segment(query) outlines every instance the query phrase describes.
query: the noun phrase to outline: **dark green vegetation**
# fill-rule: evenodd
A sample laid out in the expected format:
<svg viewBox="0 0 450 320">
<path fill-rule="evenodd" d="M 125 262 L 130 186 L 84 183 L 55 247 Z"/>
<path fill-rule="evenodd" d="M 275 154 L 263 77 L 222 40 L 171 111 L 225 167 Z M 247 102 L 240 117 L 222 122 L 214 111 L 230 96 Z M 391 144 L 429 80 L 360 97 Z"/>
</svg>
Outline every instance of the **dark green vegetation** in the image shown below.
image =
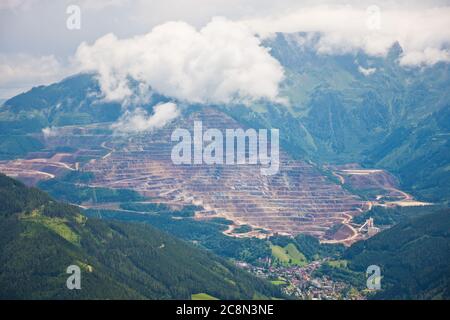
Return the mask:
<svg viewBox="0 0 450 320">
<path fill-rule="evenodd" d="M 230 221 L 221 218 L 217 218 L 205 221 L 196 221 L 188 216 L 181 216 L 179 212 L 189 211 L 189 207 L 179 211 L 168 210 L 166 206 L 144 203 L 127 203 L 120 206 L 124 209 L 134 209 L 136 213 L 113 210 L 103 210 L 91 209 L 84 211 L 88 216 L 106 219 L 116 219 L 125 221 L 144 222 L 184 240 L 191 242 L 214 253 L 224 257 L 246 262 L 256 265 L 266 265 L 266 258 L 271 257 L 274 265 L 293 266 L 291 265 L 303 266 L 309 262 L 324 258 L 339 259 L 346 248 L 342 245 L 320 244 L 319 240 L 313 237 L 305 235 L 299 235 L 293 238 L 284 236 L 274 236 L 267 240 L 252 238 L 235 238 L 227 236 L 222 233 L 227 227 Z M 351 279 L 351 283 L 357 283 L 359 288 L 362 284 L 363 275 L 349 270 L 334 270 L 333 275 L 327 270 L 322 271 L 330 276 L 338 275 L 337 280 Z M 143 214 L 143 209 L 148 209 L 147 213 Z M 161 209 L 159 212 L 156 208 Z"/>
<path fill-rule="evenodd" d="M 268 257 L 271 253 L 269 243 L 263 240 L 254 238 L 246 238 L 240 239 L 231 237 L 223 234 L 222 232 L 227 229 L 227 222 L 220 219 L 213 219 L 209 221 L 197 221 L 189 217 L 184 217 L 180 216 L 180 211 L 171 211 L 155 212 L 147 214 L 120 211 L 116 210 L 102 210 L 90 209 L 85 211 L 86 215 L 94 217 L 100 217 L 106 219 L 114 219 L 131 222 L 142 222 L 149 224 L 178 238 L 191 242 L 209 250 L 220 256 L 248 262 L 255 264 L 259 264 L 259 259 Z"/>
<path fill-rule="evenodd" d="M 41 150 L 43 147 L 42 143 L 34 137 L 27 135 L 0 135 L 0 160 L 8 159 L 25 156 L 29 152 Z"/>
<path fill-rule="evenodd" d="M 195 211 L 199 209 L 199 207 L 192 205 L 188 206 L 184 206 L 181 210 L 176 210 L 170 209 L 170 207 L 164 204 L 152 203 L 126 202 L 128 203 L 121 203 L 120 208 L 125 210 L 138 212 L 145 213 L 150 213 L 162 215 L 167 214 L 165 215 L 170 215 L 174 217 L 194 217 Z"/>
<path fill-rule="evenodd" d="M 27 92 L 14 97 L 4 102 L 4 106 L 0 106 L 0 159 L 11 159 L 25 156 L 28 152 L 42 150 L 42 145 L 35 135 L 40 134 L 42 129 L 47 127 L 112 121 L 118 118 L 120 114 L 120 104 L 98 103 L 94 92 L 98 92 L 98 84 L 91 75 L 79 75 L 81 76 L 70 77 L 56 84 L 36 87 Z"/>
<path fill-rule="evenodd" d="M 320 266 L 321 267 L 312 273 L 316 277 L 326 276 L 329 277 L 335 281 L 345 282 L 344 283 L 359 290 L 362 290 L 366 288 L 366 280 L 365 276 L 364 271 L 354 271 L 348 268 L 347 264 L 343 263 L 337 263 L 334 261 L 329 261 L 331 262 L 326 262 Z"/>
<path fill-rule="evenodd" d="M 391 226 L 408 219 L 417 216 L 427 214 L 436 213 L 444 209 L 444 206 L 432 205 L 434 206 L 403 207 L 387 207 L 375 206 L 370 210 L 358 216 L 353 219 L 354 222 L 360 224 L 364 223 L 368 218 L 373 217 L 375 225 L 382 226 Z"/>
<path fill-rule="evenodd" d="M 337 258 L 344 252 L 345 248 L 343 245 L 339 245 L 321 244 L 318 239 L 307 235 L 300 234 L 293 238 L 282 236 L 274 236 L 270 238 L 270 242 L 281 247 L 285 247 L 291 243 L 295 245 L 301 252 L 309 261 L 316 260 L 322 258 Z"/>
<path fill-rule="evenodd" d="M 274 264 L 289 265 L 304 266 L 307 264 L 307 260 L 305 256 L 301 253 L 293 243 L 290 243 L 283 247 L 276 245 L 271 245 L 272 255 Z"/>
<path fill-rule="evenodd" d="M 88 74 L 85 74 L 67 78 L 60 82 L 47 86 L 42 86 L 36 87 L 25 93 L 16 96 L 6 101 L 3 106 L 0 121 L 0 133 L 5 134 L 13 133 L 17 134 L 36 133 L 41 131 L 44 127 L 83 124 L 98 122 L 107 122 L 116 120 L 120 115 L 120 104 L 100 102 L 97 95 L 99 91 L 99 87 L 97 82 L 93 76 Z"/>
<path fill-rule="evenodd" d="M 252 229 L 252 227 L 248 225 L 242 225 L 238 227 L 233 230 L 234 233 L 246 233 L 251 231 Z"/>
<path fill-rule="evenodd" d="M 0 174 L 0 298 L 17 299 L 82 299 L 93 298 L 97 299 L 140 298 L 168 299 L 175 298 L 191 299 L 191 295 L 203 292 L 221 299 L 233 299 L 273 297 L 281 297 L 277 288 L 238 269 L 221 258 L 176 239 L 147 225 L 127 223 L 110 220 L 106 221 L 83 216 L 77 207 L 57 202 L 38 189 L 26 187 L 21 183 Z M 81 282 L 82 290 L 67 290 L 65 281 L 69 275 L 65 273 L 67 267 L 73 264 L 79 265 L 82 271 Z"/>
<path fill-rule="evenodd" d="M 375 294 L 374 298 L 381 299 L 450 299 L 450 210 L 446 209 L 436 213 L 421 215 L 408 219 L 387 230 L 382 232 L 366 241 L 356 243 L 345 252 L 344 257 L 349 260 L 349 268 L 354 271 L 364 272 L 369 265 L 379 265 L 382 273 L 382 291 Z"/>
<path fill-rule="evenodd" d="M 108 202 L 137 201 L 145 199 L 134 190 L 126 189 L 120 189 L 98 188 L 77 185 L 71 182 L 63 180 L 52 179 L 50 180 L 43 181 L 38 184 L 39 187 L 54 197 L 60 200 L 78 204 L 85 202 L 104 203 Z"/>
<path fill-rule="evenodd" d="M 133 190 L 123 189 L 95 188 L 77 185 L 77 183 L 86 183 L 92 179 L 92 174 L 85 172 L 70 172 L 62 177 L 40 182 L 39 187 L 57 199 L 63 201 L 79 204 L 84 202 L 95 203 L 117 202 L 122 210 L 105 210 L 89 209 L 84 212 L 90 217 L 114 219 L 129 222 L 144 222 L 184 240 L 197 244 L 221 256 L 258 264 L 258 259 L 270 256 L 270 247 L 267 242 L 259 239 L 238 239 L 227 236 L 222 233 L 231 221 L 221 218 L 215 218 L 208 221 L 201 222 L 191 219 L 195 212 L 199 208 L 193 205 L 184 207 L 180 210 L 173 210 L 163 204 L 151 203 L 142 201 L 150 201 Z"/>
<path fill-rule="evenodd" d="M 375 264 L 382 268 L 382 291 L 374 294 L 373 298 L 414 299 L 449 298 L 450 260 L 450 211 L 434 211 L 430 207 L 387 209 L 374 209 L 367 214 L 376 218 L 385 216 L 387 224 L 398 223 L 391 229 L 385 230 L 373 238 L 355 244 L 347 250 L 342 246 L 320 244 L 317 239 L 302 234 L 295 237 L 273 236 L 267 241 L 256 239 L 237 239 L 222 235 L 230 221 L 221 219 L 199 222 L 180 212 L 192 212 L 195 208 L 178 211 L 172 211 L 165 206 L 148 203 L 123 203 L 121 207 L 135 212 L 96 210 L 87 210 L 88 220 L 80 215 L 78 208 L 53 201 L 48 195 L 36 189 L 26 188 L 20 183 L 2 176 L 0 187 L 0 206 L 2 214 L 2 251 L 9 255 L 2 258 L 6 269 L 1 280 L 2 288 L 8 288 L 6 279 L 14 276 L 13 270 L 23 270 L 30 284 L 37 283 L 46 291 L 27 296 L 30 289 L 25 282 L 15 278 L 14 282 L 25 288 L 18 297 L 42 298 L 47 297 L 80 298 L 96 297 L 107 298 L 99 291 L 92 291 L 92 296 L 84 296 L 72 291 L 51 291 L 55 284 L 63 285 L 67 276 L 58 261 L 64 261 L 65 266 L 77 262 L 86 270 L 86 287 L 93 283 L 114 293 L 116 297 L 136 298 L 149 297 L 163 298 L 178 297 L 204 292 L 219 298 L 244 297 L 243 293 L 231 293 L 219 285 L 192 288 L 185 283 L 182 276 L 174 278 L 181 284 L 175 293 L 167 288 L 157 292 L 141 291 L 133 286 L 137 283 L 129 279 L 135 272 L 145 279 L 140 269 L 145 266 L 147 272 L 162 272 L 156 267 L 150 268 L 146 255 L 151 253 L 163 261 L 158 266 L 171 264 L 173 254 L 182 260 L 184 256 L 196 271 L 198 266 L 185 255 L 198 254 L 225 267 L 232 275 L 225 273 L 216 274 L 220 267 L 207 277 L 224 277 L 235 283 L 234 277 L 248 277 L 211 253 L 206 253 L 146 226 L 115 221 L 115 219 L 138 222 L 144 222 L 208 249 L 222 256 L 258 264 L 262 259 L 274 254 L 282 264 L 302 265 L 306 262 L 322 258 L 332 258 L 315 272 L 315 276 L 325 275 L 335 280 L 344 282 L 360 290 L 365 288 L 364 273 L 368 265 Z M 46 275 L 45 270 L 34 268 L 48 268 L 52 278 L 51 283 L 40 283 L 45 278 L 25 270 L 38 270 Z M 276 296 L 262 281 L 254 291 L 265 292 L 265 296 Z M 48 255 L 58 262 L 34 265 L 39 258 Z M 163 245 L 169 256 L 159 257 L 157 249 Z M 124 258 L 120 250 L 137 254 Z M 14 287 L 3 296 L 12 296 Z M 38 256 L 28 256 L 23 252 L 32 252 Z M 246 280 L 239 281 L 247 287 Z M 280 252 L 272 252 L 275 246 Z M 120 273 L 120 281 L 114 277 Z M 107 219 L 100 221 L 95 216 Z M 174 269 L 184 275 L 183 270 Z M 204 266 L 207 261 L 199 260 Z M 167 281 L 173 281 L 168 274 Z M 6 260 L 10 256 L 14 258 Z"/>
</svg>

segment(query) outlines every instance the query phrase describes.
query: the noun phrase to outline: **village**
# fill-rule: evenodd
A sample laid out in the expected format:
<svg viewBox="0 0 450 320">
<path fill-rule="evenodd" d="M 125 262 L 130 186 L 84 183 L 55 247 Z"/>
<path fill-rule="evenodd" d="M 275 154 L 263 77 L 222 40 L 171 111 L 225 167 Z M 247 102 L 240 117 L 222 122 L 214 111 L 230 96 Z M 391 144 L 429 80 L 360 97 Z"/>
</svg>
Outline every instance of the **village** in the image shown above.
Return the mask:
<svg viewBox="0 0 450 320">
<path fill-rule="evenodd" d="M 365 295 L 344 282 L 334 281 L 329 277 L 314 274 L 328 259 L 324 259 L 313 261 L 304 266 L 290 265 L 274 265 L 269 257 L 265 263 L 260 266 L 255 266 L 251 264 L 243 262 L 236 262 L 237 266 L 246 270 L 257 276 L 268 280 L 276 285 L 281 286 L 283 293 L 294 298 L 302 300 L 365 300 Z"/>
</svg>

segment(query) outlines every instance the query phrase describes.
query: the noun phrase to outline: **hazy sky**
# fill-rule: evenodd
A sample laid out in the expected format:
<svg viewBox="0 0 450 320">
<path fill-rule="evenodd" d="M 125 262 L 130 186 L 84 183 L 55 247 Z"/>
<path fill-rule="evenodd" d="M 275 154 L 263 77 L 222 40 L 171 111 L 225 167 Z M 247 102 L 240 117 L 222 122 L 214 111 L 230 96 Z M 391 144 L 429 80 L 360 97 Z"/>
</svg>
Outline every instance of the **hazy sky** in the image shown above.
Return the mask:
<svg viewBox="0 0 450 320">
<path fill-rule="evenodd" d="M 183 56 L 172 55 L 174 61 L 187 61 L 193 53 L 201 55 L 216 50 L 220 50 L 220 42 L 214 38 L 233 38 L 226 35 L 226 30 L 219 30 L 210 22 L 214 16 L 225 17 L 229 24 L 221 24 L 225 28 L 230 27 L 238 37 L 242 36 L 234 23 L 244 24 L 251 32 L 266 36 L 278 31 L 286 32 L 307 31 L 323 33 L 323 40 L 317 48 L 318 53 L 337 54 L 359 49 L 374 55 L 382 55 L 393 41 L 399 41 L 407 50 L 402 62 L 406 65 L 425 65 L 449 59 L 450 29 L 450 1 L 304 1 L 282 0 L 275 1 L 261 0 L 165 0 L 161 1 L 143 0 L 102 0 L 98 1 L 78 0 L 0 0 L 0 99 L 12 96 L 35 85 L 50 83 L 79 70 L 88 69 L 98 71 L 98 67 L 92 65 L 96 60 L 81 61 L 80 46 L 84 41 L 84 59 L 93 58 L 93 53 L 103 55 L 107 62 L 102 66 L 108 70 L 122 70 L 124 75 L 134 74 L 131 66 L 119 59 L 132 59 L 134 54 L 145 52 L 150 44 L 157 57 L 164 51 L 154 48 L 159 35 L 171 38 L 172 30 L 167 25 L 158 33 L 151 30 L 155 27 L 170 21 L 182 21 L 188 23 L 181 27 L 175 24 L 176 29 L 189 35 L 186 44 L 201 43 L 204 51 L 187 53 Z M 65 26 L 69 16 L 66 12 L 68 5 L 78 5 L 81 10 L 81 29 L 70 30 Z M 258 50 L 256 42 L 251 49 L 277 81 L 281 80 L 277 64 Z M 376 30 L 367 30 L 367 9 L 374 5 L 380 10 L 381 24 Z M 108 61 L 108 50 L 122 48 L 126 39 L 134 36 L 141 36 L 131 42 L 135 51 L 123 56 L 116 56 Z M 216 87 L 206 93 L 197 88 L 185 88 L 181 82 L 180 87 L 186 89 L 186 97 L 195 96 L 199 100 L 209 96 L 218 99 Z M 102 47 L 95 41 L 109 33 L 113 33 L 117 41 L 111 41 L 111 48 Z M 245 49 L 235 42 L 236 53 L 242 52 L 244 59 L 240 66 L 247 69 L 255 65 L 246 56 Z M 165 89 L 163 79 L 136 74 L 151 85 L 158 84 Z M 220 62 L 219 70 L 227 73 L 230 62 L 217 57 Z M 232 88 L 224 88 L 229 82 L 219 80 L 220 92 L 232 92 Z M 139 63 L 155 63 L 155 56 L 144 56 Z M 172 77 L 176 77 L 178 64 L 173 63 Z M 207 74 L 197 85 L 210 80 Z M 270 89 L 274 83 L 260 83 Z M 249 87 L 249 94 L 254 94 L 256 89 Z M 180 46 L 174 45 L 173 50 L 180 50 Z M 192 69 L 195 74 L 201 69 Z"/>
</svg>

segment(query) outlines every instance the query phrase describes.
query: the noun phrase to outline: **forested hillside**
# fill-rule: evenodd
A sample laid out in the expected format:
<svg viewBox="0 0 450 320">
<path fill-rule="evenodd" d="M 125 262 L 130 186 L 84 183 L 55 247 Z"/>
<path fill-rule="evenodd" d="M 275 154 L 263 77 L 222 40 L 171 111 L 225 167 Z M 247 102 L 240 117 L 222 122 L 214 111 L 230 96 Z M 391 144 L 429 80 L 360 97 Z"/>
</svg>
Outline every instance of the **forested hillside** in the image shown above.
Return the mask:
<svg viewBox="0 0 450 320">
<path fill-rule="evenodd" d="M 278 289 L 261 279 L 256 278 L 235 267 L 221 258 L 176 239 L 147 225 L 101 220 L 83 217 L 77 207 L 57 202 L 40 190 L 26 187 L 21 183 L 0 174 L 0 299 L 111 299 L 128 298 L 147 299 L 190 299 L 192 294 L 203 293 L 222 299 L 243 299 L 281 297 Z M 75 264 L 81 268 L 81 290 L 67 290 L 66 285 L 66 267 Z"/>
<path fill-rule="evenodd" d="M 350 261 L 349 268 L 356 271 L 364 272 L 369 265 L 380 265 L 382 276 L 382 290 L 373 297 L 377 299 L 450 299 L 450 210 L 446 209 L 439 212 L 417 216 L 402 222 L 368 240 L 356 243 L 345 252 L 344 257 Z"/>
</svg>

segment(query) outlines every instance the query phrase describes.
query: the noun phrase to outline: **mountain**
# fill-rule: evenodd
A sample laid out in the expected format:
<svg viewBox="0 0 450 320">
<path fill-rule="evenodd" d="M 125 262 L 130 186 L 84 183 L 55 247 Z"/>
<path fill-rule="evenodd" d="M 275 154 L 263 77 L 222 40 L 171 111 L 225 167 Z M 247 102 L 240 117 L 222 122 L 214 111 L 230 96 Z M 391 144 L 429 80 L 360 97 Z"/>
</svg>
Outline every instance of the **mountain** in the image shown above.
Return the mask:
<svg viewBox="0 0 450 320">
<path fill-rule="evenodd" d="M 353 245 L 344 253 L 344 257 L 350 261 L 349 269 L 363 273 L 369 265 L 377 265 L 381 268 L 382 282 L 381 280 L 382 290 L 374 295 L 374 299 L 450 299 L 450 210 L 446 209 L 437 213 L 425 214 L 401 222 L 390 229 L 386 230 L 367 240 L 359 242 Z"/>
<path fill-rule="evenodd" d="M 398 176 L 402 187 L 423 199 L 434 202 L 448 202 L 450 198 L 449 180 L 450 150 L 449 134 L 450 94 L 449 90 L 450 82 L 449 63 L 442 63 L 422 68 L 401 67 L 398 60 L 403 51 L 398 44 L 394 45 L 386 57 L 371 57 L 362 52 L 338 55 L 317 54 L 314 49 L 319 37 L 303 33 L 290 34 L 278 34 L 265 42 L 271 53 L 282 65 L 287 76 L 282 86 L 282 94 L 289 98 L 290 104 L 286 106 L 261 103 L 251 106 L 251 110 L 245 107 L 231 107 L 226 110 L 240 121 L 269 127 L 284 128 L 280 132 L 282 145 L 294 155 L 321 163 L 347 163 L 356 162 L 368 167 L 384 168 Z"/>
<path fill-rule="evenodd" d="M 22 157 L 29 152 L 41 150 L 43 145 L 33 134 L 41 132 L 43 128 L 59 125 L 83 124 L 101 121 L 112 121 L 120 115 L 120 104 L 96 103 L 96 92 L 98 92 L 98 86 L 92 75 L 85 74 L 67 78 L 58 83 L 47 86 L 34 87 L 30 91 L 18 95 L 6 101 L 0 108 L 0 160 Z"/>
<path fill-rule="evenodd" d="M 120 115 L 120 104 L 116 103 L 109 103 L 99 100 L 98 94 L 100 90 L 97 82 L 92 74 L 81 74 L 64 79 L 60 82 L 46 86 L 33 87 L 30 91 L 20 94 L 6 101 L 1 109 L 3 115 L 0 128 L 0 134 L 11 133 L 18 134 L 36 132 L 40 132 L 42 128 L 49 126 L 59 126 L 91 123 L 113 121 Z"/>
<path fill-rule="evenodd" d="M 58 198 L 89 207 L 93 213 L 105 209 L 105 218 L 120 216 L 124 220 L 150 220 L 161 229 L 193 242 L 208 242 L 214 252 L 236 259 L 250 256 L 253 262 L 266 254 L 267 246 L 253 238 L 245 243 L 222 234 L 234 229 L 234 225 L 208 226 L 223 237 L 212 246 L 204 225 L 192 232 L 197 220 L 169 216 L 145 215 L 140 211 L 123 213 L 120 202 L 139 202 L 143 193 L 151 200 L 212 204 L 200 212 L 205 219 L 233 206 L 234 218 L 251 218 L 253 224 L 289 229 L 301 233 L 293 240 L 280 238 L 273 244 L 283 248 L 293 241 L 308 260 L 322 251 L 335 257 L 341 255 L 343 248 L 322 247 L 316 238 L 304 237 L 305 230 L 298 229 L 307 222 L 314 235 L 322 235 L 334 227 L 328 213 L 341 222 L 341 214 L 353 210 L 355 216 L 365 209 L 358 194 L 327 171 L 330 166 L 354 164 L 367 168 L 387 169 L 404 190 L 422 200 L 441 204 L 446 208 L 450 202 L 450 83 L 448 62 L 420 68 L 400 66 L 399 61 L 403 51 L 399 44 L 394 45 L 386 57 L 371 57 L 362 52 L 337 55 L 318 54 L 313 48 L 320 39 L 316 34 L 279 34 L 263 42 L 285 70 L 286 78 L 281 87 L 281 94 L 289 98 L 289 104 L 276 104 L 262 100 L 249 105 L 196 106 L 183 103 L 183 116 L 172 124 L 190 128 L 185 120 L 203 119 L 209 127 L 229 127 L 280 128 L 281 147 L 291 165 L 278 176 L 263 178 L 249 170 L 196 166 L 174 170 L 168 159 L 170 128 L 166 126 L 166 135 L 146 134 L 122 137 L 113 135 L 109 125 L 122 115 L 121 104 L 102 101 L 99 86 L 93 74 L 79 74 L 49 86 L 40 86 L 6 101 L 0 108 L 0 160 L 23 158 L 15 162 L 3 162 L 14 167 L 12 173 L 24 172 Z M 0 283 L 9 296 L 27 297 L 27 291 L 38 297 L 101 297 L 105 287 L 117 297 L 188 297 L 196 293 L 205 293 L 221 299 L 277 295 L 267 284 L 241 273 L 219 258 L 170 237 L 150 227 L 84 217 L 76 208 L 56 202 L 38 191 L 8 182 L 3 190 L 2 225 L 2 270 Z M 368 216 L 374 216 L 376 225 L 396 225 L 367 240 L 356 243 L 343 254 L 349 262 L 346 279 L 365 272 L 368 265 L 375 264 L 382 268 L 384 290 L 374 298 L 448 298 L 449 225 L 448 212 L 409 216 L 409 208 L 385 215 L 384 208 L 377 207 L 351 221 L 362 224 Z M 86 286 L 95 283 L 104 289 L 78 293 L 60 289 L 66 280 L 65 267 L 75 261 L 82 263 L 86 272 Z M 37 263 L 48 256 L 54 257 L 55 263 L 49 263 L 52 283 L 45 282 L 39 275 L 46 274 L 45 265 Z M 288 223 L 264 219 L 261 208 L 268 209 L 268 218 L 295 218 Z M 154 104 L 168 99 L 155 94 L 145 108 L 149 111 Z M 58 127 L 57 135 L 45 137 L 41 130 L 48 127 Z M 67 181 L 67 173 L 90 176 L 84 180 Z M 120 188 L 140 190 L 140 195 Z M 9 190 L 17 190 L 17 194 L 8 195 Z M 154 264 L 155 259 L 161 259 L 162 264 Z M 195 271 L 203 270 L 200 277 Z"/>
<path fill-rule="evenodd" d="M 214 106 L 222 109 L 241 123 L 257 126 L 283 128 L 280 133 L 281 144 L 292 156 L 321 163 L 347 163 L 356 162 L 367 167 L 375 167 L 387 169 L 398 177 L 402 188 L 423 200 L 448 203 L 450 199 L 450 159 L 449 125 L 450 115 L 450 75 L 448 63 L 439 63 L 432 66 L 417 68 L 401 66 L 398 61 L 403 52 L 399 44 L 395 44 L 386 57 L 371 57 L 362 52 L 337 55 L 318 54 L 314 49 L 321 36 L 305 33 L 279 34 L 264 41 L 264 45 L 270 48 L 270 54 L 279 61 L 285 70 L 286 78 L 281 87 L 281 94 L 289 98 L 289 105 L 258 102 L 251 105 Z M 116 121 L 121 113 L 120 104 L 102 101 L 98 83 L 92 73 L 72 76 L 49 86 L 41 86 L 7 100 L 0 109 L 0 159 L 24 156 L 27 152 L 40 150 L 43 144 L 33 135 L 46 127 Z M 167 99 L 154 93 L 148 106 Z"/>
<path fill-rule="evenodd" d="M 208 252 L 194 247 L 146 225 L 127 223 L 110 220 L 106 221 L 87 217 L 81 214 L 78 207 L 56 201 L 39 189 L 26 187 L 22 183 L 0 174 L 0 298 L 5 299 L 190 299 L 193 294 L 205 293 L 219 299 L 246 299 L 270 297 L 281 297 L 278 289 L 261 279 L 256 278 L 239 269 L 222 259 Z M 69 276 L 65 271 L 69 265 L 78 265 L 81 269 L 81 290 L 67 290 L 66 281 Z"/>
</svg>

